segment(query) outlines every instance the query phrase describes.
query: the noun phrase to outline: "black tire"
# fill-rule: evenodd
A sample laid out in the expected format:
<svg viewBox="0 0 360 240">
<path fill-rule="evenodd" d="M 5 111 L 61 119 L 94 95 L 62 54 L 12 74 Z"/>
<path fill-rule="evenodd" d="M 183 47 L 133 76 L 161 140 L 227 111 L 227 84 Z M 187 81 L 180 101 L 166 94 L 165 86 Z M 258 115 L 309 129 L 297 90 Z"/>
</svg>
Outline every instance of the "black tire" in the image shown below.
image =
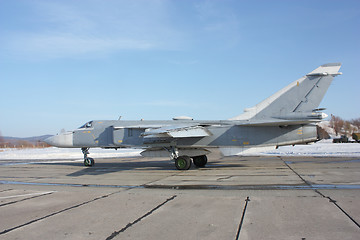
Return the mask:
<svg viewBox="0 0 360 240">
<path fill-rule="evenodd" d="M 201 155 L 203 156 L 199 156 L 193 157 L 193 161 L 195 166 L 200 168 L 205 166 L 206 165 L 208 160 L 206 155 Z"/>
<path fill-rule="evenodd" d="M 88 158 L 84 159 L 84 165 L 88 167 L 90 167 L 94 166 L 95 162 L 93 158 Z"/>
<path fill-rule="evenodd" d="M 190 169 L 191 165 L 191 158 L 188 156 L 179 156 L 179 157 L 175 159 L 175 165 L 178 170 L 186 170 Z"/>
</svg>

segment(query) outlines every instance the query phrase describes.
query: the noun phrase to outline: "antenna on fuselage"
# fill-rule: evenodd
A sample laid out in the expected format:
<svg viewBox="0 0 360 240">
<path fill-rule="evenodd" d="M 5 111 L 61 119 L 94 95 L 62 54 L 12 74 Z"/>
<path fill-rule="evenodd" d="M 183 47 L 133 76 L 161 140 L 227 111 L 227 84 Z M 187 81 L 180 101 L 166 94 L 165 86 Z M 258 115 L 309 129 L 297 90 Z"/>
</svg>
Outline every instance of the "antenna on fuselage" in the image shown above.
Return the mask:
<svg viewBox="0 0 360 240">
<path fill-rule="evenodd" d="M 122 116 L 119 116 L 118 120 L 121 120 Z"/>
</svg>

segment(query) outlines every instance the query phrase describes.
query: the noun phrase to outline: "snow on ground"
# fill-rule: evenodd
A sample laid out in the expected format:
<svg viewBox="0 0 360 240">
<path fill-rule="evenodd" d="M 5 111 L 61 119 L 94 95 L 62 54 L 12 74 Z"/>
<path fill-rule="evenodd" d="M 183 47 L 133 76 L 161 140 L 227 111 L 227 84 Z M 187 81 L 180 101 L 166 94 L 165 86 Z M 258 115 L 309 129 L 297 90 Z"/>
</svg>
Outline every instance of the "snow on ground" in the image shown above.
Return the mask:
<svg viewBox="0 0 360 240">
<path fill-rule="evenodd" d="M 356 157 L 360 157 L 360 143 L 332 143 L 332 139 L 327 140 L 322 140 L 313 144 L 307 145 L 286 146 L 280 147 L 278 149 L 270 151 L 260 153 L 260 155 L 264 155 L 287 156 L 323 156 Z"/>
<path fill-rule="evenodd" d="M 257 153 L 252 155 L 261 155 L 284 156 L 327 156 L 360 157 L 360 143 L 344 143 L 334 144 L 331 139 L 328 140 L 323 140 L 313 144 L 309 145 L 284 146 L 274 150 Z M 0 160 L 67 160 L 72 159 L 79 160 L 83 159 L 83 155 L 80 149 L 76 148 L 61 148 L 49 147 L 51 148 L 37 149 L 0 149 Z M 120 149 L 116 150 L 112 149 L 107 149 L 91 148 L 90 151 L 89 157 L 98 158 L 134 157 L 140 156 L 141 149 Z"/>
<path fill-rule="evenodd" d="M 21 160 L 40 160 L 67 159 L 83 159 L 83 155 L 81 149 L 77 148 L 61 148 L 52 147 L 48 148 L 33 148 L 25 149 L 0 149 L 0 162 L 2 159 Z M 141 149 L 120 149 L 116 150 L 112 149 L 108 149 L 92 148 L 90 151 L 89 157 L 98 158 L 108 158 L 125 157 L 129 157 L 140 156 Z"/>
</svg>

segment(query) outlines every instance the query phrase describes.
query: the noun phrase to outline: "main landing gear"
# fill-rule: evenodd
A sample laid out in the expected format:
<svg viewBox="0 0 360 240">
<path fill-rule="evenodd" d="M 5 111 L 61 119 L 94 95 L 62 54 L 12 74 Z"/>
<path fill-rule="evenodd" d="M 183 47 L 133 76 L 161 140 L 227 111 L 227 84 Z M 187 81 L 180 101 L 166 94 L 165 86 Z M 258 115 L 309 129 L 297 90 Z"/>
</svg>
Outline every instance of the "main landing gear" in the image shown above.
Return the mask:
<svg viewBox="0 0 360 240">
<path fill-rule="evenodd" d="M 180 156 L 176 158 L 174 158 L 175 162 L 175 165 L 178 170 L 186 170 L 190 169 L 192 162 L 190 157 L 188 156 Z M 207 156 L 205 155 L 201 155 L 203 156 L 198 156 L 192 157 L 193 162 L 195 166 L 200 168 L 205 166 L 207 162 Z"/>
<path fill-rule="evenodd" d="M 206 155 L 201 155 L 203 156 L 197 156 L 193 157 L 193 161 L 196 167 L 202 168 L 200 167 L 205 167 L 205 164 L 206 166 L 208 160 Z"/>
<path fill-rule="evenodd" d="M 84 155 L 84 165 L 88 167 L 90 167 L 94 166 L 95 162 L 93 158 L 87 157 L 87 156 L 89 153 L 89 148 L 81 148 L 82 152 Z"/>
<path fill-rule="evenodd" d="M 169 147 L 171 148 L 165 148 L 169 153 L 170 154 L 170 158 L 174 160 L 175 162 L 175 167 L 179 170 L 186 170 L 190 169 L 192 162 L 193 162 L 195 166 L 200 168 L 205 166 L 207 163 L 207 157 L 206 155 L 202 155 L 198 156 L 190 157 L 186 155 L 183 155 L 179 156 L 179 152 L 177 148 L 174 146 Z"/>
</svg>

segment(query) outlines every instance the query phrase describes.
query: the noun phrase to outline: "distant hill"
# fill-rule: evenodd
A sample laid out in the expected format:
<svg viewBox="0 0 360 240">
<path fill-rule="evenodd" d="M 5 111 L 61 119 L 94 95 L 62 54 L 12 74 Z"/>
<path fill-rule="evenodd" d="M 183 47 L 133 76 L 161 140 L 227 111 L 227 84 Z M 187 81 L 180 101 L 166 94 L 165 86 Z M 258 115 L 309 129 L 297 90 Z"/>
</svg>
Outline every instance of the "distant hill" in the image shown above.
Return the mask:
<svg viewBox="0 0 360 240">
<path fill-rule="evenodd" d="M 45 147 L 49 145 L 45 144 L 47 143 L 41 142 L 45 139 L 54 135 L 44 135 L 40 136 L 37 136 L 24 138 L 14 137 L 2 136 L 0 139 L 0 147 L 34 147 L 36 146 L 41 147 Z"/>
<path fill-rule="evenodd" d="M 42 141 L 47 138 L 52 136 L 54 135 L 43 135 L 41 136 L 37 136 L 24 138 L 12 137 L 3 136 L 3 139 L 6 141 L 14 141 L 21 140 L 25 141 L 34 142 Z"/>
</svg>

